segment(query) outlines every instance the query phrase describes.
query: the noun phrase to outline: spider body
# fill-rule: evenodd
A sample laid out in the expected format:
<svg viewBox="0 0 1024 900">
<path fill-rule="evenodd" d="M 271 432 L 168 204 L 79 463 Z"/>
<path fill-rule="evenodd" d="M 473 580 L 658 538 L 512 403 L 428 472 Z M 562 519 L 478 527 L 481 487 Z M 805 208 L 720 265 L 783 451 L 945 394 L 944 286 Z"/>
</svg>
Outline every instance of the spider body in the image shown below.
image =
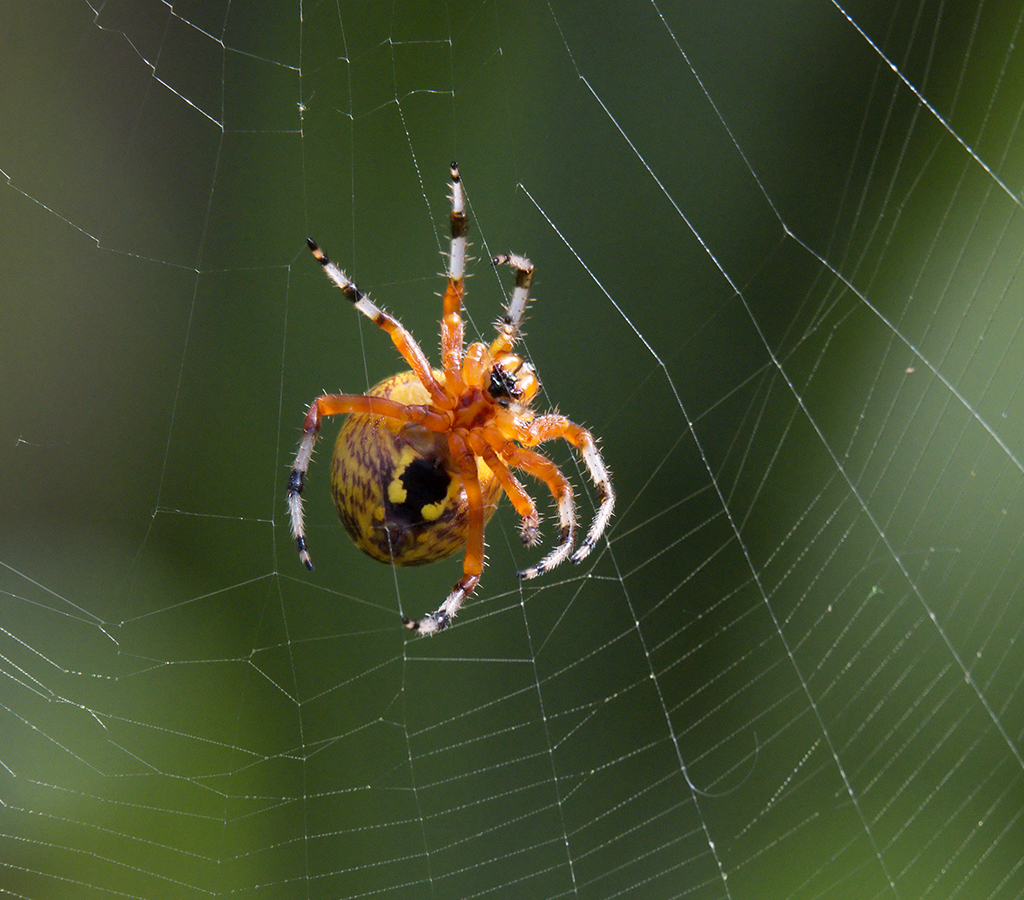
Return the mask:
<svg viewBox="0 0 1024 900">
<path fill-rule="evenodd" d="M 302 563 L 312 569 L 303 522 L 302 490 L 323 416 L 349 414 L 337 440 L 332 465 L 332 490 L 340 516 L 354 543 L 374 558 L 397 565 L 417 565 L 445 558 L 465 546 L 463 574 L 439 608 L 416 621 L 402 618 L 408 628 L 430 635 L 447 627 L 480 580 L 484 564 L 484 528 L 504 492 L 521 518 L 520 536 L 527 547 L 537 543 L 540 518 L 535 504 L 512 470 L 524 472 L 545 485 L 554 500 L 559 520 L 558 538 L 552 550 L 538 563 L 518 573 L 521 579 L 535 578 L 568 558 L 577 564 L 589 554 L 604 531 L 614 507 L 611 479 L 591 434 L 559 414 L 536 415 L 530 407 L 541 386 L 532 367 L 512 352 L 529 298 L 533 264 L 518 255 L 494 257 L 494 265 L 509 265 L 516 273 L 515 289 L 490 344 L 476 342 L 464 347 L 464 325 L 461 316 L 465 272 L 467 223 L 464 196 L 458 166 L 452 163 L 451 251 L 441 326 L 442 369 L 433 369 L 415 339 L 396 319 L 376 306 L 310 238 L 308 246 L 328 276 L 356 308 L 387 333 L 411 369 L 385 380 L 363 395 L 333 394 L 317 397 L 309 408 L 287 488 L 291 530 Z M 575 551 L 576 513 L 571 484 L 550 459 L 531 448 L 557 438 L 571 443 L 580 454 L 598 494 L 599 505 L 589 531 Z"/>
<path fill-rule="evenodd" d="M 376 560 L 402 566 L 416 566 L 448 558 L 466 545 L 468 532 L 468 504 L 461 474 L 450 452 L 446 434 L 386 416 L 355 414 L 348 416 L 338 434 L 332 458 L 331 488 L 340 519 L 354 544 Z M 429 395 L 412 370 L 388 378 L 369 390 L 366 395 L 391 399 L 406 406 L 428 404 Z M 478 459 L 477 472 L 485 508 L 484 525 L 496 511 L 501 492 L 500 484 L 482 459 Z M 443 379 L 443 373 L 434 370 L 434 378 Z"/>
</svg>

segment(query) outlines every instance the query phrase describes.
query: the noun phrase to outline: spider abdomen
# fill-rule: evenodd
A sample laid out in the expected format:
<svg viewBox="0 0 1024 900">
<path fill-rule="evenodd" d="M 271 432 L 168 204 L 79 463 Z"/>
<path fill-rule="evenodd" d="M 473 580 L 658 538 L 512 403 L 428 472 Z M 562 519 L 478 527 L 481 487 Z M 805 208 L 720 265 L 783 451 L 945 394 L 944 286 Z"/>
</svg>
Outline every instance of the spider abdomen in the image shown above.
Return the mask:
<svg viewBox="0 0 1024 900">
<path fill-rule="evenodd" d="M 404 566 L 422 565 L 447 558 L 466 546 L 468 527 L 468 505 L 462 479 L 449 451 L 447 434 L 383 416 L 352 414 L 347 417 L 336 439 L 331 468 L 332 495 L 342 523 L 355 545 L 378 561 Z M 406 405 L 429 404 L 429 394 L 413 372 L 408 371 L 386 379 L 367 391 L 367 395 L 390 399 Z M 501 486 L 485 463 L 478 458 L 478 474 L 485 507 L 485 523 L 493 515 L 500 498 Z M 435 377 L 442 381 L 444 373 L 435 371 Z"/>
</svg>

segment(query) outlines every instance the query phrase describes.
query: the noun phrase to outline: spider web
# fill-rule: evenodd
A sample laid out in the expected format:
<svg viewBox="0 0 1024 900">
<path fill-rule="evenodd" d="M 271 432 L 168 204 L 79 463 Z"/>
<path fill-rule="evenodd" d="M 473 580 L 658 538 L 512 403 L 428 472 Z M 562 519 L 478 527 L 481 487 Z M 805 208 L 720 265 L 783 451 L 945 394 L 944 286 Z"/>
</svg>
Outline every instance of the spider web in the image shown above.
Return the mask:
<svg viewBox="0 0 1024 900">
<path fill-rule="evenodd" d="M 983 2 L 622 3 L 581 10 L 564 3 L 333 4 L 151 3 L 14 5 L 2 39 L 0 158 L 4 286 L 0 588 L 0 894 L 26 898 L 171 897 L 1004 898 L 1024 896 L 1021 487 L 1024 482 L 1021 305 L 1024 59 L 1019 49 L 1024 4 Z M 523 584 L 513 574 L 544 551 L 522 549 L 508 503 L 489 526 L 485 578 L 451 630 L 431 640 L 410 636 L 397 618 L 433 609 L 460 573 L 458 561 L 396 572 L 349 546 L 328 498 L 328 444 L 320 442 L 306 493 L 314 574 L 301 569 L 288 536 L 283 490 L 306 404 L 321 390 L 359 391 L 399 368 L 391 342 L 332 292 L 303 244 L 310 234 L 436 355 L 450 159 L 460 161 L 472 215 L 468 334 L 487 335 L 508 286 L 485 259 L 513 249 L 537 264 L 525 349 L 545 384 L 539 406 L 558 409 L 599 434 L 620 498 L 610 534 L 586 562 Z M 578 486 L 585 520 L 595 505 L 585 474 L 564 446 L 551 454 Z"/>
</svg>

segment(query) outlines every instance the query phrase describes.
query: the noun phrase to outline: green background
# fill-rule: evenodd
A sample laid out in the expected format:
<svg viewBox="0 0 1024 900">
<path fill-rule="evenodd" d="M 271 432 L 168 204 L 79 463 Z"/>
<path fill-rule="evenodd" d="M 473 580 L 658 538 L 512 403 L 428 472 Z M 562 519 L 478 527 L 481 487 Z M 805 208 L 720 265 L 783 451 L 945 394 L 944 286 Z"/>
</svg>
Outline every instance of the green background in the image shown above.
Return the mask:
<svg viewBox="0 0 1024 900">
<path fill-rule="evenodd" d="M 768 4 L 349 3 L 12 4 L 0 38 L 0 247 L 4 316 L 0 340 L 0 890 L 24 897 L 985 897 L 1023 894 L 1021 664 L 1021 183 L 1019 4 L 836 5 L 819 1 Z M 430 641 L 411 638 L 397 618 L 433 609 L 460 573 L 458 560 L 406 572 L 378 565 L 349 546 L 329 500 L 325 440 L 311 469 L 306 497 L 315 573 L 300 568 L 288 535 L 283 491 L 306 405 L 321 391 L 360 391 L 400 367 L 388 338 L 342 303 L 304 247 L 310 234 L 436 355 L 449 162 L 458 158 L 469 195 L 473 249 L 467 333 L 486 336 L 508 286 L 485 259 L 513 249 L 538 266 L 525 346 L 545 385 L 538 405 L 557 408 L 599 434 L 620 498 L 609 541 L 584 564 L 523 585 L 513 575 L 537 555 L 521 548 L 508 503 L 489 528 L 485 579 L 451 631 Z M 589 517 L 594 497 L 567 448 L 552 446 Z"/>
</svg>

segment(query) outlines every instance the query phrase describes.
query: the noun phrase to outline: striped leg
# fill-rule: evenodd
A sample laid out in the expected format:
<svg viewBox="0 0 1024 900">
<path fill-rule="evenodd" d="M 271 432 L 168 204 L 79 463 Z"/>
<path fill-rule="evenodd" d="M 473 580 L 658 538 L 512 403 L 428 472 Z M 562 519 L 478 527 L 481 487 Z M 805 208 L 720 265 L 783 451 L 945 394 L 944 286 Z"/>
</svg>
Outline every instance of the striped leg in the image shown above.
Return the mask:
<svg viewBox="0 0 1024 900">
<path fill-rule="evenodd" d="M 311 238 L 306 238 L 309 248 L 328 276 L 342 291 L 346 297 L 357 309 L 390 335 L 396 347 L 415 373 L 430 395 L 432 402 L 444 408 L 451 408 L 451 402 L 443 387 L 434 378 L 431 365 L 416 341 L 398 320 L 375 305 L 320 248 Z"/>
<path fill-rule="evenodd" d="M 444 298 L 441 335 L 442 361 L 450 391 L 462 390 L 461 372 L 464 335 L 464 324 L 461 317 L 467 252 L 467 217 L 465 209 L 465 197 L 457 163 L 453 162 L 451 166 L 451 193 L 452 208 L 450 220 L 451 238 L 448 277 Z"/>
<path fill-rule="evenodd" d="M 498 337 L 491 343 L 489 351 L 493 358 L 509 351 L 519 337 L 521 323 L 530 298 L 529 294 L 534 268 L 529 259 L 513 254 L 496 256 L 491 260 L 494 265 L 508 265 L 516 271 L 516 282 L 512 298 L 508 305 L 504 314 L 497 323 Z"/>
</svg>

